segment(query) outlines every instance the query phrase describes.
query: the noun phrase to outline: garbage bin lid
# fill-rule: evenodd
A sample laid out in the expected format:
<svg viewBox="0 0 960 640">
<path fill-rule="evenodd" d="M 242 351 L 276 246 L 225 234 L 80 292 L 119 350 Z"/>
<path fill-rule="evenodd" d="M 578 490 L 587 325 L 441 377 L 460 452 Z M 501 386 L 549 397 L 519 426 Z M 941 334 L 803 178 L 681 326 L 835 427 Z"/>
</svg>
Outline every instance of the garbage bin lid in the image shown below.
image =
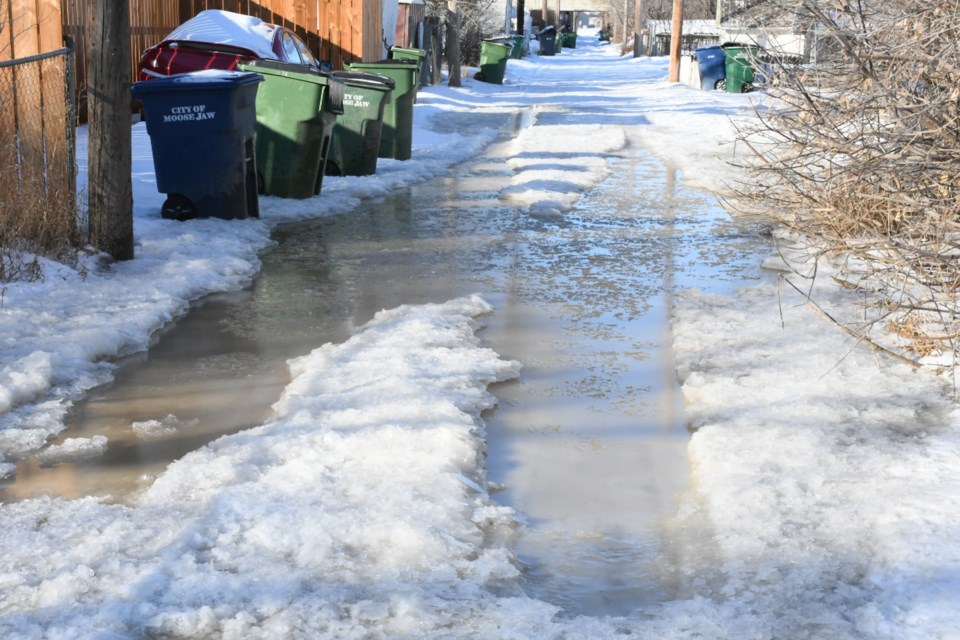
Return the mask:
<svg viewBox="0 0 960 640">
<path fill-rule="evenodd" d="M 419 62 L 407 59 L 385 59 L 379 61 L 373 64 L 379 64 L 402 65 L 411 66 L 419 68 Z M 364 64 L 372 64 L 370 63 L 361 63 Z"/>
<path fill-rule="evenodd" d="M 415 55 L 421 58 L 426 57 L 426 51 L 423 49 L 411 47 L 392 46 L 390 49 L 391 52 L 400 52 Z"/>
<path fill-rule="evenodd" d="M 263 78 L 260 74 L 252 72 L 213 70 L 204 70 L 154 78 L 150 80 L 137 82 L 132 87 L 135 95 L 142 95 L 155 92 L 189 91 L 206 90 L 220 90 L 231 89 L 238 86 L 262 82 Z"/>
<path fill-rule="evenodd" d="M 342 71 L 336 71 L 332 73 L 333 77 L 343 81 L 349 85 L 355 85 L 359 84 L 366 85 L 376 85 L 391 89 L 395 88 L 396 82 L 394 79 L 380 74 L 360 72 Z"/>
<path fill-rule="evenodd" d="M 269 59 L 255 59 L 248 62 L 242 63 L 242 68 L 251 70 L 268 75 L 283 76 L 295 75 L 306 76 L 298 79 L 322 83 L 326 81 L 330 78 L 330 73 L 313 66 Z"/>
<path fill-rule="evenodd" d="M 551 31 L 555 31 L 555 27 L 553 25 L 549 25 L 538 32 L 542 34 Z"/>
</svg>

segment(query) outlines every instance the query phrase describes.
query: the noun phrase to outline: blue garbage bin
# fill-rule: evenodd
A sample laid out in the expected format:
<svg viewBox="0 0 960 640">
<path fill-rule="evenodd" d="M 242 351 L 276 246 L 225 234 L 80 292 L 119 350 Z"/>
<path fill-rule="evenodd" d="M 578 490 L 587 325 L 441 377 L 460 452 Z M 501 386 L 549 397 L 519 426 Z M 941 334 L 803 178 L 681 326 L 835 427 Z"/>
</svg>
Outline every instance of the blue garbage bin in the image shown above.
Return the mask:
<svg viewBox="0 0 960 640">
<path fill-rule="evenodd" d="M 723 48 L 717 44 L 697 48 L 695 51 L 695 58 L 698 64 L 700 76 L 701 89 L 706 90 L 713 90 L 718 89 L 725 78 L 725 57 Z"/>
<path fill-rule="evenodd" d="M 259 73 L 230 71 L 202 71 L 169 76 L 135 83 L 132 88 L 133 99 L 142 101 L 153 154 L 158 191 L 168 196 L 161 209 L 162 218 L 184 220 L 198 217 L 237 219 L 259 216 L 257 178 L 254 145 L 256 92 L 263 78 Z"/>
</svg>

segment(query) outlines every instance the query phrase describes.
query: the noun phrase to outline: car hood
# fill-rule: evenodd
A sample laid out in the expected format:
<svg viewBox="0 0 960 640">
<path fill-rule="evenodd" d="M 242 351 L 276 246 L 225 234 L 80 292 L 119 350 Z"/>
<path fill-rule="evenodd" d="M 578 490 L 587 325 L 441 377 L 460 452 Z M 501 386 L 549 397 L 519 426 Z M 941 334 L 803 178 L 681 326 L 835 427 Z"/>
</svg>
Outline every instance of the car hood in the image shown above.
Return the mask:
<svg viewBox="0 0 960 640">
<path fill-rule="evenodd" d="M 226 44 L 247 49 L 264 58 L 276 58 L 273 47 L 275 33 L 278 27 L 255 17 L 221 10 L 205 10 L 180 25 L 165 38 L 165 42 L 178 41 L 187 41 Z"/>
</svg>

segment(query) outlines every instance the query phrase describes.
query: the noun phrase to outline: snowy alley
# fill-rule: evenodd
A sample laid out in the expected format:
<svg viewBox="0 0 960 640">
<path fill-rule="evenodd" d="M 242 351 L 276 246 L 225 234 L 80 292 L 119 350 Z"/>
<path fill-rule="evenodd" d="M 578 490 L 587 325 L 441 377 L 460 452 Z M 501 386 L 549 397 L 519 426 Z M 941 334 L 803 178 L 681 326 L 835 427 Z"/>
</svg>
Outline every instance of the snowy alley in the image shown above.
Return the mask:
<svg viewBox="0 0 960 640">
<path fill-rule="evenodd" d="M 735 121 L 751 117 L 753 96 L 706 92 L 666 82 L 666 59 L 619 57 L 617 49 L 582 34 L 576 48 L 555 57 L 511 60 L 503 87 L 465 78 L 463 88 L 425 87 L 415 108 L 414 157 L 409 161 L 381 160 L 376 176 L 325 179 L 321 195 L 301 201 L 262 197 L 260 219 L 163 221 L 146 130 L 134 127 L 135 261 L 105 266 L 91 260 L 86 275 L 49 263 L 45 281 L 0 288 L 0 638 L 790 638 L 960 638 L 960 445 L 947 382 L 875 356 L 816 316 L 777 277 L 790 277 L 779 255 L 790 252 L 790 238 L 763 222 L 734 219 L 716 203 L 735 179 Z M 820 293 L 841 309 L 851 306 L 842 289 Z"/>
</svg>

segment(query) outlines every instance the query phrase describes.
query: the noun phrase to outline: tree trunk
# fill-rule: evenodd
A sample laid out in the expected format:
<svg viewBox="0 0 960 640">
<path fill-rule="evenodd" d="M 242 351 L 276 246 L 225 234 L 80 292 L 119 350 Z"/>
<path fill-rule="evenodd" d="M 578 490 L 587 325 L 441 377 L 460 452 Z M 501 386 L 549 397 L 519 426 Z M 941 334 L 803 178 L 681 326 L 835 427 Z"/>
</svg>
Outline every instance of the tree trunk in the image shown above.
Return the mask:
<svg viewBox="0 0 960 640">
<path fill-rule="evenodd" d="M 448 86 L 453 87 L 461 87 L 460 50 L 460 14 L 455 0 L 449 0 L 448 7 L 446 25 L 446 51 L 448 66 Z"/>
<path fill-rule="evenodd" d="M 87 30 L 88 53 L 87 58 L 87 96 L 89 119 L 88 162 L 88 211 L 91 245 L 121 261 L 134 258 L 131 168 L 131 114 L 130 73 L 131 65 L 129 11 L 129 0 L 90 0 L 91 10 Z"/>
</svg>

